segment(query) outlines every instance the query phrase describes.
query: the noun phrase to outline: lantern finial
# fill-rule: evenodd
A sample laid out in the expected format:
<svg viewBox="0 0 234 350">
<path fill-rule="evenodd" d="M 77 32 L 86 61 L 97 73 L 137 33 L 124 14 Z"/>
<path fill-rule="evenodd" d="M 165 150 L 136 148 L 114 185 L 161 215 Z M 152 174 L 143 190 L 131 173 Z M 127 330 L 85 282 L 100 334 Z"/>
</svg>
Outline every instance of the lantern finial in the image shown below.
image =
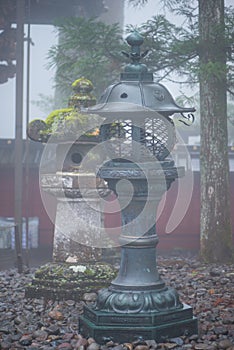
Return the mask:
<svg viewBox="0 0 234 350">
<path fill-rule="evenodd" d="M 142 35 L 137 31 L 133 31 L 126 39 L 127 43 L 131 46 L 131 51 L 130 53 L 122 52 L 125 56 L 131 59 L 131 63 L 127 64 L 124 70 L 124 72 L 121 76 L 121 80 L 136 80 L 143 81 L 141 80 L 152 81 L 153 77 L 152 73 L 148 73 L 148 69 L 146 65 L 140 62 L 141 58 L 143 58 L 148 54 L 149 50 L 144 51 L 146 52 L 141 53 L 140 47 L 143 43 L 144 40 Z"/>
</svg>

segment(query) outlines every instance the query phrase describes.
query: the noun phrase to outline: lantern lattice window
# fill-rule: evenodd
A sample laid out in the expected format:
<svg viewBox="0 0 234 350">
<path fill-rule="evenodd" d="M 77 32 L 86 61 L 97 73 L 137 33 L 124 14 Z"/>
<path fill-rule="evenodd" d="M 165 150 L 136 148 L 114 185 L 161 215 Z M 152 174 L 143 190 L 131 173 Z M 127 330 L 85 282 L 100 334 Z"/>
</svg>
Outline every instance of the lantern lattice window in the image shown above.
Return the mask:
<svg viewBox="0 0 234 350">
<path fill-rule="evenodd" d="M 173 123 L 170 119 L 160 115 L 159 114 L 156 118 L 148 117 L 141 121 L 135 119 L 134 122 L 130 119 L 119 118 L 111 123 L 102 125 L 101 130 L 101 135 L 102 141 L 105 141 L 105 147 L 110 157 L 115 159 L 118 158 L 132 160 L 143 160 L 152 159 L 152 157 L 162 160 L 166 158 L 173 148 L 176 140 L 174 127 Z"/>
</svg>

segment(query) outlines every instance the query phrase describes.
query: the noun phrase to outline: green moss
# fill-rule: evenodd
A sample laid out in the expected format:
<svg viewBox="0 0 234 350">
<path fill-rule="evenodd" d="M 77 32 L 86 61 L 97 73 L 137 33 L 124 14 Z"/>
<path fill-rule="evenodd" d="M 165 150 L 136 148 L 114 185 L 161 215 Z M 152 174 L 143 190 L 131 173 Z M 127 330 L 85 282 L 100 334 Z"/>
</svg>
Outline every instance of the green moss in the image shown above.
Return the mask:
<svg viewBox="0 0 234 350">
<path fill-rule="evenodd" d="M 96 128 L 93 128 L 96 119 L 95 116 L 91 116 L 83 114 L 72 108 L 63 108 L 65 109 L 56 110 L 49 114 L 45 121 L 46 127 L 41 130 L 41 135 L 48 136 L 52 135 L 60 139 L 63 139 L 67 137 L 74 137 L 82 135 L 89 136 L 93 136 L 93 135 L 97 136 L 98 133 Z"/>
<path fill-rule="evenodd" d="M 51 126 L 55 121 L 56 120 L 59 118 L 64 118 L 64 116 L 69 114 L 74 109 L 70 108 L 62 108 L 64 109 L 60 109 L 52 111 L 48 116 L 45 121 L 48 126 Z"/>
<path fill-rule="evenodd" d="M 93 90 L 93 85 L 91 81 L 83 77 L 76 80 L 72 83 L 72 86 L 73 90 L 81 92 L 89 92 Z"/>
<path fill-rule="evenodd" d="M 75 80 L 72 87 L 75 93 L 69 100 L 69 105 L 67 108 L 57 109 L 51 112 L 45 120 L 34 120 L 28 124 L 28 136 L 35 141 L 47 142 L 50 136 L 53 136 L 55 140 L 62 141 L 64 140 L 77 139 L 81 136 L 96 136 L 99 134 L 99 130 L 93 125 L 99 125 L 100 117 L 92 115 L 82 114 L 80 111 L 81 107 L 88 107 L 96 103 L 95 97 L 90 93 L 93 89 L 93 85 L 91 81 L 82 77 L 82 78 Z"/>
</svg>

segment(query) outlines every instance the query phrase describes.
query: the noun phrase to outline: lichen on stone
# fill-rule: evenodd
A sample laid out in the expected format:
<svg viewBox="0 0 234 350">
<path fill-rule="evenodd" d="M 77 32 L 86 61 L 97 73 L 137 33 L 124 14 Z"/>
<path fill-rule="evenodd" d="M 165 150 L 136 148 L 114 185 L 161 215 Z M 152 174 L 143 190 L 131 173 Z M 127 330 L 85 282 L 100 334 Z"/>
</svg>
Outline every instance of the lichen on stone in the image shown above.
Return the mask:
<svg viewBox="0 0 234 350">
<path fill-rule="evenodd" d="M 30 122 L 27 129 L 27 134 L 32 140 L 42 142 L 47 142 L 51 136 L 52 137 L 51 141 L 60 141 L 75 140 L 82 136 L 89 137 L 97 137 L 99 134 L 100 117 L 96 115 L 90 115 L 86 113 L 82 113 L 82 108 L 90 107 L 96 103 L 96 98 L 90 93 L 93 89 L 93 84 L 87 79 L 81 78 L 73 82 L 72 87 L 75 92 L 69 100 L 68 106 L 67 108 L 57 109 L 50 113 L 45 120 L 35 119 Z"/>
</svg>

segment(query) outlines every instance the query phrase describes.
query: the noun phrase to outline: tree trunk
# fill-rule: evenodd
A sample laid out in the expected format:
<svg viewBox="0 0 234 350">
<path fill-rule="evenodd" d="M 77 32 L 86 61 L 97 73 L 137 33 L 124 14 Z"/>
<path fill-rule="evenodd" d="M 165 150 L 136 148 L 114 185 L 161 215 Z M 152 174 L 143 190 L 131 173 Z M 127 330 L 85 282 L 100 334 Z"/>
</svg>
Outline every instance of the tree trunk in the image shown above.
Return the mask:
<svg viewBox="0 0 234 350">
<path fill-rule="evenodd" d="M 229 174 L 227 124 L 226 76 L 226 54 L 224 28 L 224 0 L 199 0 L 200 61 L 200 92 L 201 114 L 201 157 L 200 161 L 201 165 L 201 257 L 208 262 L 221 262 L 230 261 L 232 257 L 232 233 L 230 219 L 230 195 Z"/>
</svg>

